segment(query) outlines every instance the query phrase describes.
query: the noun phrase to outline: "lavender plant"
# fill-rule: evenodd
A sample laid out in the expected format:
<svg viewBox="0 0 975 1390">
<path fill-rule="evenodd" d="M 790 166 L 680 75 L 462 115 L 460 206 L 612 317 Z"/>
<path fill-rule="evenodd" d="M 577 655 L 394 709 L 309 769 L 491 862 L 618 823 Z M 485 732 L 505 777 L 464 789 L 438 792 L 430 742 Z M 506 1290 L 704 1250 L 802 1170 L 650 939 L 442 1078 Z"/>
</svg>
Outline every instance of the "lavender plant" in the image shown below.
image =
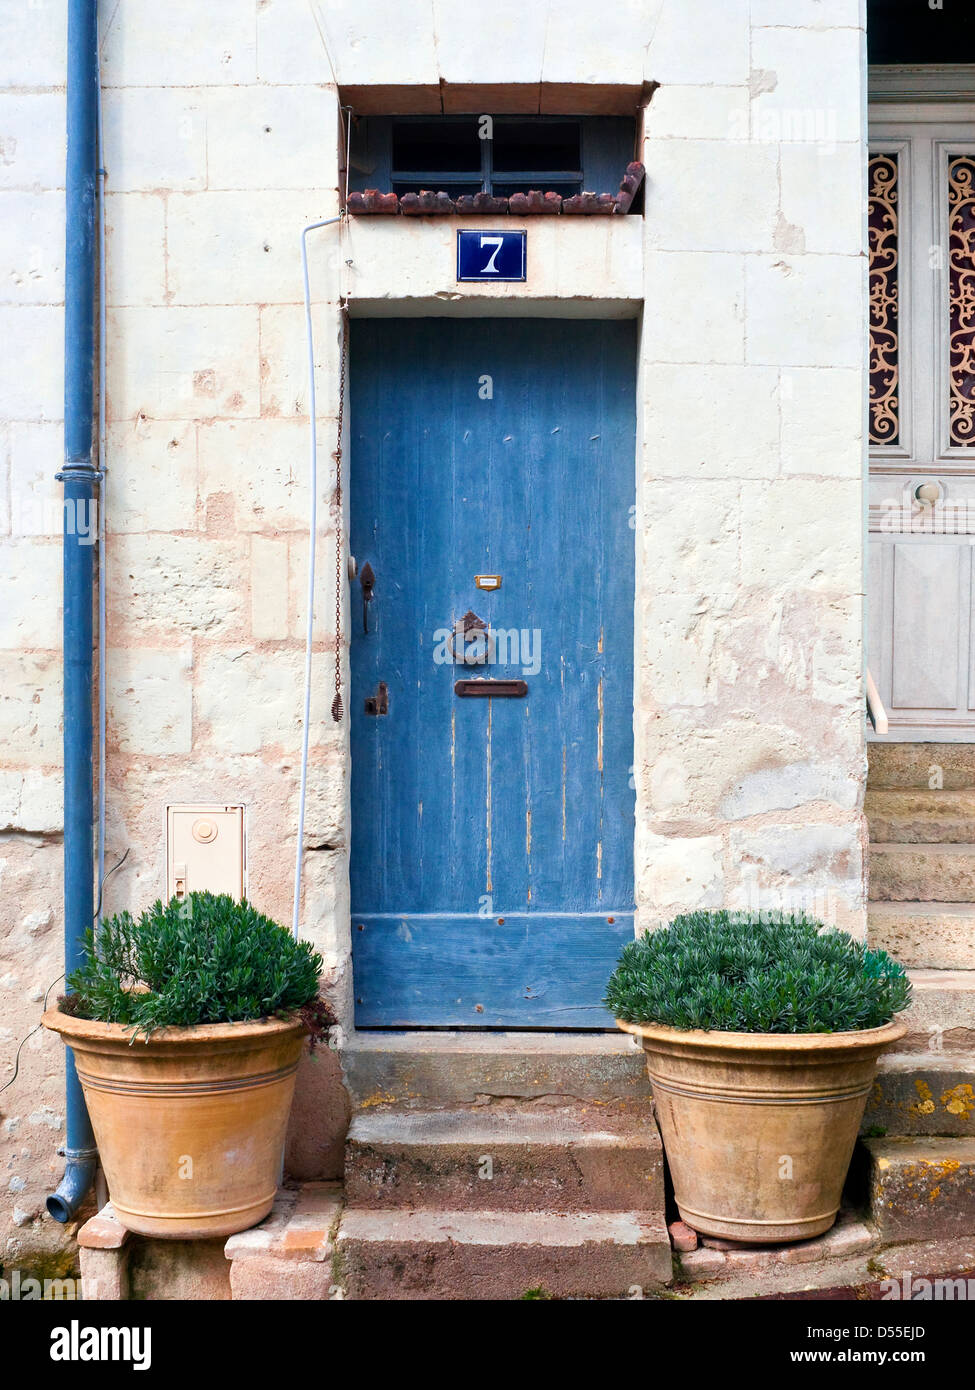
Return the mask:
<svg viewBox="0 0 975 1390">
<path fill-rule="evenodd" d="M 323 963 L 308 941 L 296 941 L 289 932 L 246 902 L 228 896 L 197 892 L 165 904 L 159 901 L 136 917 L 126 911 L 112 917 L 86 935 L 86 961 L 66 981 L 70 992 L 63 1006 L 79 1017 L 131 1026 L 148 1034 L 158 1028 L 254 1020 L 301 1012 L 314 1033 L 321 1034 L 334 1020 L 326 1004 L 318 998 L 318 983 Z"/>
<path fill-rule="evenodd" d="M 903 966 L 881 950 L 874 950 L 801 914 L 755 914 L 703 910 L 679 916 L 668 927 L 646 934 L 624 947 L 617 966 L 608 983 L 604 1002 L 615 1017 L 627 1022 L 658 1024 L 684 1030 L 697 1029 L 760 1033 L 828 1033 L 873 1028 L 888 1022 L 910 1002 L 911 986 Z"/>
</svg>

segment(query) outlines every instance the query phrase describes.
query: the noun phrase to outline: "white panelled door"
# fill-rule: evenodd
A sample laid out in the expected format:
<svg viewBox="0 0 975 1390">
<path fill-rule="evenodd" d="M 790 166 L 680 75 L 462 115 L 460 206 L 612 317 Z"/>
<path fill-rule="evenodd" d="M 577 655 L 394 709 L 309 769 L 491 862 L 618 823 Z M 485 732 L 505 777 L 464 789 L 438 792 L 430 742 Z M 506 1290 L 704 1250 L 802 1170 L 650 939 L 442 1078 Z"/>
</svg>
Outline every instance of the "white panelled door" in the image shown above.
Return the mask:
<svg viewBox="0 0 975 1390">
<path fill-rule="evenodd" d="M 975 105 L 905 103 L 872 109 L 869 170 L 870 286 L 869 664 L 890 720 L 885 741 L 975 741 L 975 625 L 972 620 L 975 560 Z"/>
</svg>

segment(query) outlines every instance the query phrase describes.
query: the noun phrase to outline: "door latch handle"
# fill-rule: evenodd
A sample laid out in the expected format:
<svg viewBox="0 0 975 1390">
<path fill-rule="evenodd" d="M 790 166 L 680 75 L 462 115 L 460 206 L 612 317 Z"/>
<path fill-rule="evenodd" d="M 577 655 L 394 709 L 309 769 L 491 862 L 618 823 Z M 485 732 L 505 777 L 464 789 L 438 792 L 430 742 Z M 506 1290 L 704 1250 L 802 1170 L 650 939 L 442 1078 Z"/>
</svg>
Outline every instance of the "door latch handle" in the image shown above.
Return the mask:
<svg viewBox="0 0 975 1390">
<path fill-rule="evenodd" d="M 388 689 L 385 682 L 379 682 L 375 695 L 366 697 L 364 703 L 364 711 L 367 716 L 384 716 L 388 714 Z"/>
<path fill-rule="evenodd" d="M 375 584 L 375 574 L 368 560 L 363 566 L 359 577 L 362 590 L 363 604 L 363 630 L 365 634 L 369 634 L 368 619 L 368 604 L 372 601 Z"/>
</svg>

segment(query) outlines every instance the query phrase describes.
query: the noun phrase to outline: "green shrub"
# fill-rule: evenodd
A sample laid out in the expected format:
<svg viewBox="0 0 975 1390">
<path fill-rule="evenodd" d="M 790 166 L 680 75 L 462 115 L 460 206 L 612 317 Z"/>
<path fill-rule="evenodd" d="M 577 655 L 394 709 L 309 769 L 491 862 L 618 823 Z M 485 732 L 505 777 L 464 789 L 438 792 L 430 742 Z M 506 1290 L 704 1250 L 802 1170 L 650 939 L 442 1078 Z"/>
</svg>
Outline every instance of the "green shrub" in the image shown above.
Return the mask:
<svg viewBox="0 0 975 1390">
<path fill-rule="evenodd" d="M 614 1016 L 627 1022 L 660 1024 L 674 1028 L 766 1033 L 825 1033 L 872 1028 L 886 1023 L 909 1003 L 911 987 L 903 967 L 882 951 L 868 949 L 843 932 L 828 929 L 803 915 L 758 914 L 712 911 L 679 915 L 668 928 L 648 933 L 623 948 L 617 967 L 608 983 L 605 1003 Z"/>
<path fill-rule="evenodd" d="M 253 1020 L 301 1011 L 315 1032 L 321 1033 L 333 1019 L 317 996 L 322 960 L 307 941 L 295 941 L 290 932 L 253 908 L 226 895 L 193 892 L 185 900 L 158 901 L 136 919 L 127 911 L 108 919 L 86 937 L 86 962 L 67 979 L 70 995 L 63 1006 L 79 1017 L 134 1026 L 147 1034 L 156 1028 Z"/>
</svg>

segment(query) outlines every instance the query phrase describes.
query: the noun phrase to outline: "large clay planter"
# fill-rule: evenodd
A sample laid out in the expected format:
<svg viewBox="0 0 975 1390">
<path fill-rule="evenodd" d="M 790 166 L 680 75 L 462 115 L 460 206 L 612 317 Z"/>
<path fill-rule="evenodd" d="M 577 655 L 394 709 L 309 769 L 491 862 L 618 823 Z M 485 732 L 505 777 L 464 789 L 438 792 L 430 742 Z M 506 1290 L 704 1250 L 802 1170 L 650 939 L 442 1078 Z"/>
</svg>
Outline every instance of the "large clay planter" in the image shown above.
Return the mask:
<svg viewBox="0 0 975 1390">
<path fill-rule="evenodd" d="M 701 1233 L 745 1242 L 782 1243 L 815 1237 L 833 1225 L 879 1055 L 906 1032 L 896 1021 L 875 1029 L 831 1034 L 758 1034 L 680 1030 L 618 1021 L 620 1028 L 642 1039 L 660 1128 L 682 1220 Z"/>
<path fill-rule="evenodd" d="M 307 1030 L 302 1022 L 273 1020 L 162 1029 L 132 1041 L 133 1027 L 77 1019 L 55 1009 L 44 1014 L 42 1021 L 72 1048 L 114 1209 L 120 1221 L 132 1231 L 156 1237 L 185 1238 L 226 1236 L 254 1225 L 270 1211 L 277 1187 L 300 1050 Z"/>
</svg>

